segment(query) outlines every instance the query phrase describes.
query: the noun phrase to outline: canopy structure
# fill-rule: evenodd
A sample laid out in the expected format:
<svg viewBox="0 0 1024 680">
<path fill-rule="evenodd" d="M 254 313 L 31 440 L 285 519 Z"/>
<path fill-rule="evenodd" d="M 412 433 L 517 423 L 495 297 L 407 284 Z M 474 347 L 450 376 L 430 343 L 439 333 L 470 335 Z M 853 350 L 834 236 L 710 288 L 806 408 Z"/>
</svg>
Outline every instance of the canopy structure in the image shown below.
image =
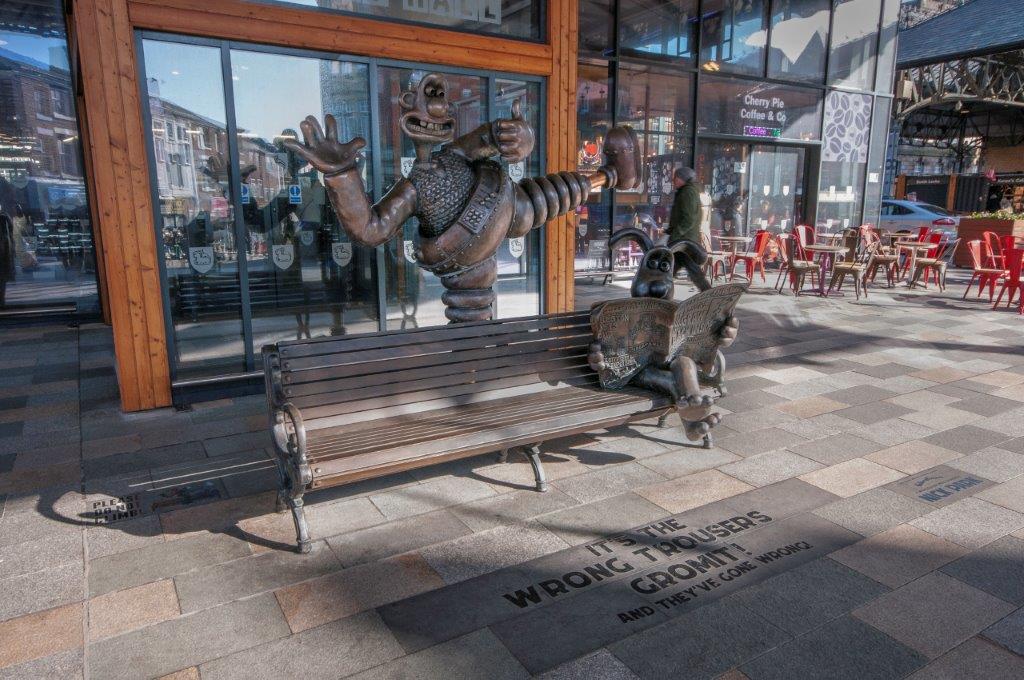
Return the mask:
<svg viewBox="0 0 1024 680">
<path fill-rule="evenodd" d="M 898 48 L 895 116 L 901 145 L 947 149 L 956 154 L 956 172 L 963 172 L 968 162 L 987 146 L 1014 146 L 1024 143 L 1024 20 L 1024 0 L 974 0 L 957 8 L 936 16 L 901 33 Z"/>
</svg>

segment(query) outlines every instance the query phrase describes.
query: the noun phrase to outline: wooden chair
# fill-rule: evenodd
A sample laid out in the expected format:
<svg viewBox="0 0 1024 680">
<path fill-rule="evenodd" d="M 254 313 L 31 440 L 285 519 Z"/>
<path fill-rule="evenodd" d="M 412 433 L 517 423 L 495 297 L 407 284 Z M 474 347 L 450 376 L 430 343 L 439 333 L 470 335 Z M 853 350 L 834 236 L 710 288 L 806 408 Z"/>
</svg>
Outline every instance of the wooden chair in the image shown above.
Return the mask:
<svg viewBox="0 0 1024 680">
<path fill-rule="evenodd" d="M 766 282 L 764 257 L 769 243 L 772 238 L 772 234 L 766 230 L 758 230 L 754 236 L 753 250 L 736 254 L 732 261 L 730 271 L 730 282 L 734 279 L 738 262 L 743 262 L 747 279 L 752 282 L 755 271 L 759 270 L 763 281 Z"/>
<path fill-rule="evenodd" d="M 980 298 L 984 288 L 988 285 L 990 302 L 993 300 L 995 283 L 1001 279 L 1007 272 L 1000 268 L 994 268 L 984 267 L 983 242 L 979 239 L 969 241 L 966 245 L 972 261 L 973 272 L 971 279 L 966 287 L 962 299 L 966 299 L 972 285 L 978 280 L 978 290 L 977 297 Z"/>
<path fill-rule="evenodd" d="M 880 268 L 885 270 L 888 288 L 893 288 L 899 275 L 899 255 L 893 252 L 891 248 L 884 247 L 877 233 L 869 232 L 862 232 L 862 241 L 866 248 L 874 245 L 873 253 L 867 262 L 864 280 L 865 286 L 869 282 L 873 283 Z"/>
<path fill-rule="evenodd" d="M 1012 305 L 1015 295 L 1024 288 L 1024 281 L 1021 280 L 1022 270 L 1024 267 L 1024 249 L 1015 249 L 1003 254 L 1008 262 L 1008 266 L 1004 273 L 1002 281 L 1002 286 L 993 306 L 995 310 L 1000 303 L 1004 294 L 1009 292 L 1007 303 L 1008 308 Z"/>
<path fill-rule="evenodd" d="M 840 289 L 847 275 L 851 276 L 854 283 L 856 296 L 858 301 L 862 291 L 867 298 L 867 290 L 864 284 L 864 278 L 870 258 L 877 250 L 879 244 L 875 242 L 864 248 L 859 248 L 859 233 L 857 229 L 848 229 L 844 232 L 843 244 L 848 250 L 843 260 L 834 263 L 828 291 L 831 292 L 833 288 Z"/>
<path fill-rule="evenodd" d="M 813 284 L 819 274 L 819 266 L 811 261 L 796 259 L 797 245 L 796 237 L 792 234 L 784 233 L 776 236 L 783 261 L 775 287 L 782 293 L 782 276 L 787 275 L 795 295 L 800 296 L 806 276 L 810 273 Z"/>
<path fill-rule="evenodd" d="M 959 238 L 940 245 L 934 257 L 917 258 L 911 282 L 911 287 L 916 286 L 923 272 L 926 286 L 930 274 L 934 274 L 939 290 L 944 292 L 945 286 L 946 272 L 960 242 Z"/>
</svg>

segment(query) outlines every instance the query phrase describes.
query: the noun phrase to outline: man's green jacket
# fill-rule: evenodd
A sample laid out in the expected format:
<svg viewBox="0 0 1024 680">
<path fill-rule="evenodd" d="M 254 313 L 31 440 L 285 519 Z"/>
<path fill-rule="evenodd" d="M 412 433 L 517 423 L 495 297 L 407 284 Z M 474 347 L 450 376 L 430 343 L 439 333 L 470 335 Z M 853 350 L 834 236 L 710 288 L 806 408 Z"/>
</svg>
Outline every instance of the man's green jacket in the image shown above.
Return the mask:
<svg viewBox="0 0 1024 680">
<path fill-rule="evenodd" d="M 695 181 L 682 186 L 676 191 L 670 215 L 669 228 L 669 240 L 688 239 L 700 244 L 701 205 L 700 196 L 702 189 L 701 184 Z"/>
</svg>

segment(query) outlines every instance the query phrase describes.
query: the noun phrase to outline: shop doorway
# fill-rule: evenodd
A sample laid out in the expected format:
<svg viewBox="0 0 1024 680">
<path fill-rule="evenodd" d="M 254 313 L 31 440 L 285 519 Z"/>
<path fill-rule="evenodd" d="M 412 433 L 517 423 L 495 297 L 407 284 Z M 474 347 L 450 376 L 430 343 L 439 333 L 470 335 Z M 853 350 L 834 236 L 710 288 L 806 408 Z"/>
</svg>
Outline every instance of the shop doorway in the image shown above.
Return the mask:
<svg viewBox="0 0 1024 680">
<path fill-rule="evenodd" d="M 789 230 L 797 223 L 804 221 L 808 154 L 804 147 L 773 144 L 715 140 L 700 142 L 696 166 L 698 177 L 710 196 L 712 208 L 710 218 L 712 232 L 727 235 L 750 235 L 762 228 L 777 233 Z"/>
</svg>

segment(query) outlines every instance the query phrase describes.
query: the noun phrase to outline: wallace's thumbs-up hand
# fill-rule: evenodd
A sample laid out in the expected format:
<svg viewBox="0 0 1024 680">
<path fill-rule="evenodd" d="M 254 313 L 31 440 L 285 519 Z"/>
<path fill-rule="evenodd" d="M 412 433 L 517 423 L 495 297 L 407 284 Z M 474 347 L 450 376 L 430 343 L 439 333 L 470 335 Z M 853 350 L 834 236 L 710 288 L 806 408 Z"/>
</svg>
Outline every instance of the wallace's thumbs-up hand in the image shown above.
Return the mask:
<svg viewBox="0 0 1024 680">
<path fill-rule="evenodd" d="M 511 163 L 519 162 L 528 157 L 534 148 L 535 140 L 534 132 L 528 123 L 523 117 L 521 109 L 521 103 L 518 99 L 513 102 L 511 112 L 512 117 L 508 119 L 497 119 L 492 126 L 492 136 L 502 158 Z"/>
</svg>

